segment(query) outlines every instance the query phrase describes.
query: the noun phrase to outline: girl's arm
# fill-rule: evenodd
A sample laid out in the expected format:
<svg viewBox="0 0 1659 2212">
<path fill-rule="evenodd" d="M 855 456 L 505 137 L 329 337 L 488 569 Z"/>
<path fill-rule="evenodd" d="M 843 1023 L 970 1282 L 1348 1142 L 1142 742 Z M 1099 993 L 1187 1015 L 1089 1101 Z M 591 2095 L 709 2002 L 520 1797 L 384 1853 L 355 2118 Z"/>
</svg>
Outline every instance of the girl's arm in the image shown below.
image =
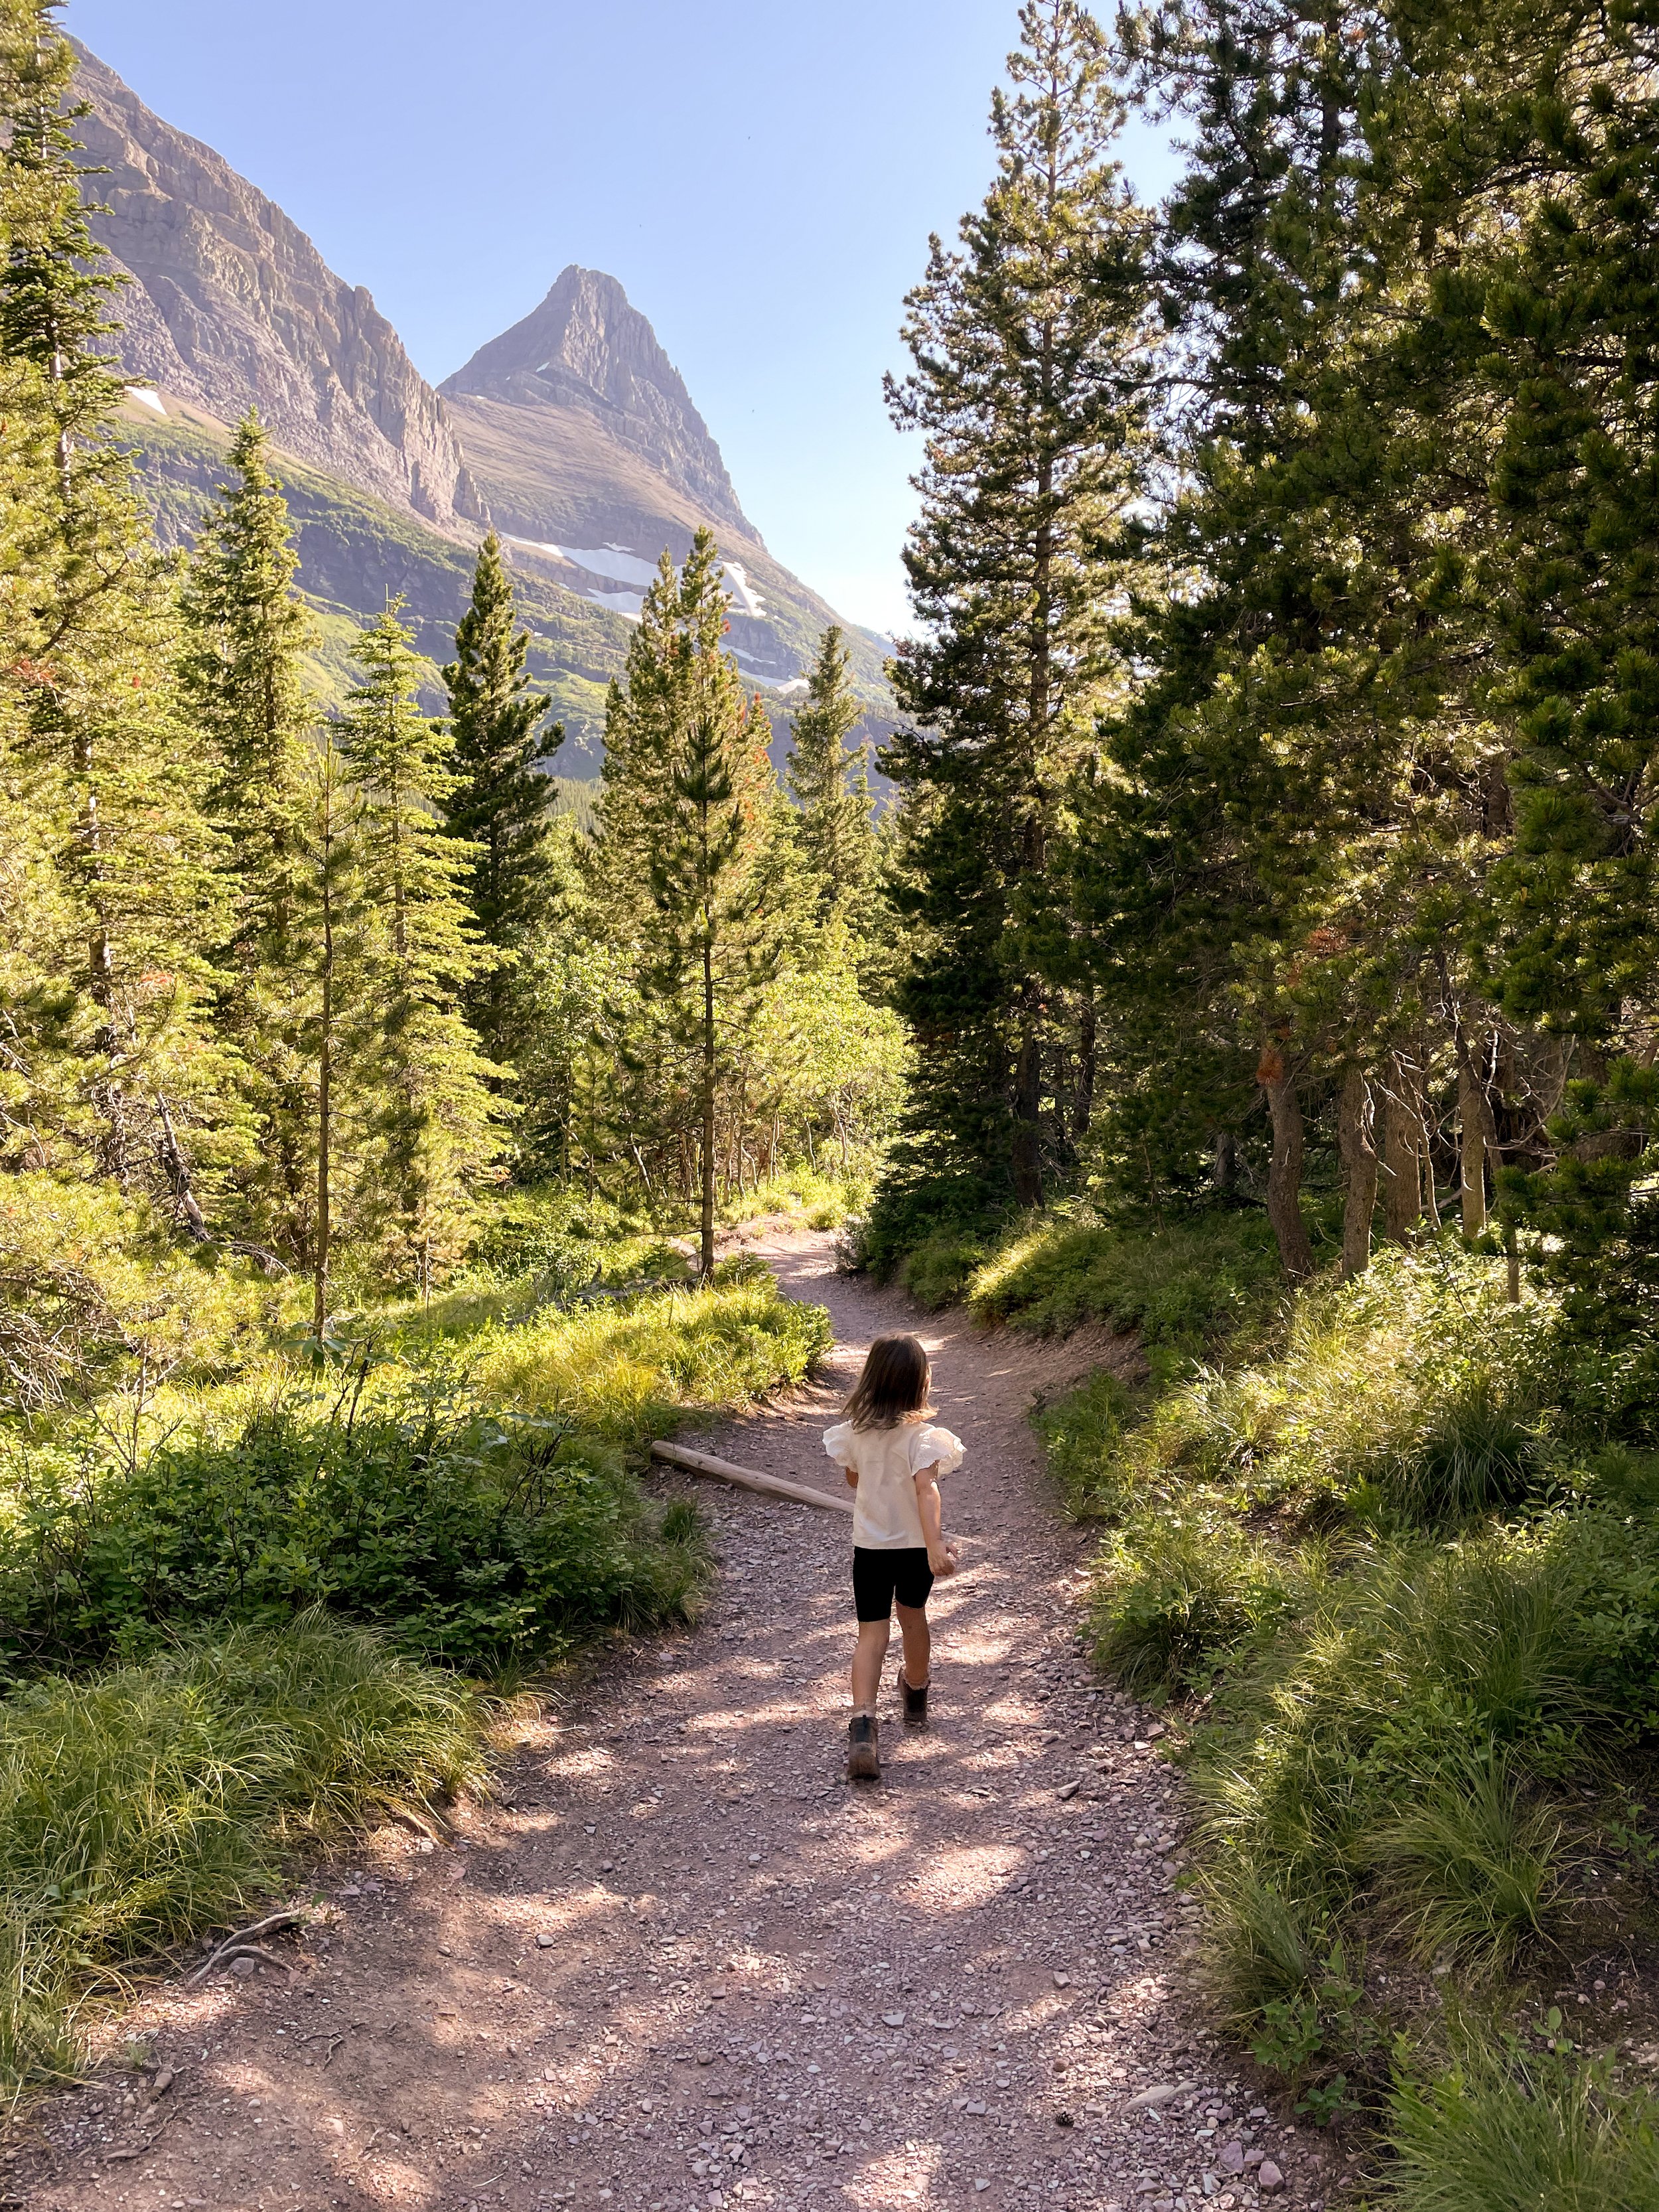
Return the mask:
<svg viewBox="0 0 1659 2212">
<path fill-rule="evenodd" d="M 860 1478 L 857 1469 L 852 1467 L 843 1466 L 843 1474 L 848 1486 L 856 1491 Z"/>
<path fill-rule="evenodd" d="M 919 1510 L 927 1552 L 929 1566 L 935 1576 L 947 1576 L 954 1571 L 959 1561 L 957 1553 L 945 1545 L 942 1531 L 942 1501 L 938 1482 L 938 1462 L 917 1471 L 915 1479 Z"/>
</svg>

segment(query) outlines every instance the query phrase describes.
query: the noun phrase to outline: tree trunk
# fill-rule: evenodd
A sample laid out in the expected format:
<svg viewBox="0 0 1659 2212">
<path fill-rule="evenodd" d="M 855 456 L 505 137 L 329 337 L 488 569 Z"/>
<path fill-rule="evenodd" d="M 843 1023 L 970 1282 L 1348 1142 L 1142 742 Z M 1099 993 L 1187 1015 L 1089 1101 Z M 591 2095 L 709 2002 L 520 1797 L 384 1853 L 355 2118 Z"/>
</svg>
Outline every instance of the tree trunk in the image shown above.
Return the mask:
<svg viewBox="0 0 1659 2212">
<path fill-rule="evenodd" d="M 1357 1061 L 1351 1061 L 1346 1070 L 1339 1108 L 1339 1144 L 1344 1170 L 1344 1206 L 1341 1272 L 1345 1279 L 1364 1272 L 1369 1265 L 1379 1168 L 1375 1137 L 1375 1103 L 1367 1073 Z"/>
<path fill-rule="evenodd" d="M 1097 1066 L 1097 1023 L 1096 1005 L 1091 990 L 1079 994 L 1078 1072 L 1071 1132 L 1073 1140 L 1079 1143 L 1088 1133 L 1091 1126 Z"/>
<path fill-rule="evenodd" d="M 1212 1140 L 1212 1185 L 1218 1194 L 1231 1193 L 1235 1187 L 1237 1173 L 1237 1151 L 1236 1136 L 1231 1130 L 1223 1129 L 1215 1131 Z"/>
<path fill-rule="evenodd" d="M 1409 1073 L 1397 1054 L 1390 1070 L 1383 1115 L 1384 1137 L 1382 1169 L 1386 1232 L 1390 1241 L 1407 1245 L 1422 1216 L 1420 1131 Z"/>
<path fill-rule="evenodd" d="M 1477 1237 L 1486 1228 L 1488 1214 L 1486 1176 L 1487 1146 L 1486 1125 L 1491 1115 L 1465 1053 L 1460 1049 L 1458 1071 L 1462 1228 L 1466 1237 Z"/>
<path fill-rule="evenodd" d="M 1305 1279 L 1314 1273 L 1314 1257 L 1299 1202 L 1304 1146 L 1304 1123 L 1295 1084 L 1278 1048 L 1270 1045 L 1263 1051 L 1256 1076 L 1267 1097 L 1273 1129 L 1273 1150 L 1267 1190 L 1267 1210 L 1285 1274 L 1293 1282 Z"/>
<path fill-rule="evenodd" d="M 1475 1237 L 1486 1228 L 1489 1218 L 1486 1180 L 1489 1169 L 1495 1192 L 1497 1174 L 1502 1160 L 1496 1117 L 1486 1084 L 1470 1049 L 1461 1018 L 1454 1027 L 1454 1043 L 1458 1068 L 1462 1229 L 1466 1236 Z"/>
<path fill-rule="evenodd" d="M 1425 1079 L 1426 1052 L 1413 1072 L 1412 1099 L 1419 1147 L 1419 1194 L 1425 1217 L 1435 1232 L 1441 1227 L 1434 1155 L 1435 1129 Z"/>
<path fill-rule="evenodd" d="M 1039 1022 L 1029 1000 L 1024 1014 L 1020 1046 L 1015 1070 L 1014 1123 L 1011 1164 L 1016 1200 L 1023 1206 L 1039 1206 L 1042 1200 L 1040 1134 L 1041 1082 L 1041 1050 Z"/>
<path fill-rule="evenodd" d="M 700 1260 L 702 1278 L 706 1282 L 711 1278 L 714 1261 L 715 1115 L 716 1039 L 712 946 L 705 939 L 702 954 L 703 973 L 703 1006 Z"/>
<path fill-rule="evenodd" d="M 158 1091 L 155 1102 L 162 1128 L 162 1139 L 158 1149 L 160 1160 L 180 1208 L 187 1234 L 198 1244 L 212 1241 L 204 1215 L 194 1193 L 189 1167 L 178 1139 L 166 1097 Z"/>
<path fill-rule="evenodd" d="M 313 1336 L 320 1349 L 326 1335 L 331 1235 L 331 1063 L 334 968 L 332 856 L 332 788 L 324 800 L 331 811 L 324 823 L 321 915 L 320 1008 L 319 1049 L 317 1208 L 313 1261 Z"/>
</svg>

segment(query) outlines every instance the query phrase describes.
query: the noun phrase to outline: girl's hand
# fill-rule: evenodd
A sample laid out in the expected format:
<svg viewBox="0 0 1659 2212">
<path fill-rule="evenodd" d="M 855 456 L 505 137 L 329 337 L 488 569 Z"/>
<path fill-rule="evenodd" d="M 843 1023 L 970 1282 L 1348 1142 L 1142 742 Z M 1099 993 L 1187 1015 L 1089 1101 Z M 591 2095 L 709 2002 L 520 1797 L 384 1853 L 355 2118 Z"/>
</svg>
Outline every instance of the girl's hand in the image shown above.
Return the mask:
<svg viewBox="0 0 1659 2212">
<path fill-rule="evenodd" d="M 960 1554 L 955 1547 L 941 1545 L 928 1547 L 928 1563 L 931 1571 L 936 1577 L 944 1577 L 954 1574 L 959 1565 Z"/>
</svg>

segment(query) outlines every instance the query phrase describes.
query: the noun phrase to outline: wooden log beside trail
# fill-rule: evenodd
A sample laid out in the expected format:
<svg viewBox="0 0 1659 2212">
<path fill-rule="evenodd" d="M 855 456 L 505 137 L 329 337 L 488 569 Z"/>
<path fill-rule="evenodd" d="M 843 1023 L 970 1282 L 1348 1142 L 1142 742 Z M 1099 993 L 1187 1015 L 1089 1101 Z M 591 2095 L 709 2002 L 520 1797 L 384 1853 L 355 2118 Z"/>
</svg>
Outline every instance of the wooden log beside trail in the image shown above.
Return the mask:
<svg viewBox="0 0 1659 2212">
<path fill-rule="evenodd" d="M 851 1496 L 841 1497 L 813 1486 L 795 1483 L 748 1469 L 714 1455 L 659 1440 L 651 1445 L 652 1455 L 665 1462 L 726 1481 L 763 1495 L 779 1498 L 836 1512 L 853 1513 Z"/>
</svg>

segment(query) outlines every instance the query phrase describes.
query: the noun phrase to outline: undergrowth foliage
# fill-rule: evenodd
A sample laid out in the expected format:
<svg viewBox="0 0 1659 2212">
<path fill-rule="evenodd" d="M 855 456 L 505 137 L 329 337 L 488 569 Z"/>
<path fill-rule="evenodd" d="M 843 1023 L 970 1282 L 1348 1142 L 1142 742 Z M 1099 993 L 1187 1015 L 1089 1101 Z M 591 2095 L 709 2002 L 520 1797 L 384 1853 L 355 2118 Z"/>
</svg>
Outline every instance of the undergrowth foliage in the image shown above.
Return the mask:
<svg viewBox="0 0 1659 2212">
<path fill-rule="evenodd" d="M 1421 1991 L 1457 1987 L 1497 2015 L 1576 1951 L 1641 1940 L 1654 1919 L 1652 1819 L 1635 1784 L 1659 1725 L 1659 1471 L 1640 1420 L 1620 1431 L 1557 1303 L 1547 1291 L 1510 1300 L 1503 1265 L 1448 1237 L 1381 1253 L 1362 1278 L 1316 1282 L 1204 1338 L 1194 1328 L 1142 1386 L 1104 1372 L 1035 1417 L 1071 1509 L 1108 1524 L 1094 1570 L 1091 1631 L 1099 1662 L 1139 1694 L 1185 1711 L 1184 1754 L 1200 1813 L 1192 1883 L 1205 1903 L 1211 1995 L 1261 2061 L 1286 2075 L 1314 2122 L 1362 2107 L 1395 2136 L 1400 2198 L 1417 2212 L 1443 2206 L 1653 2205 L 1653 2110 L 1603 2065 L 1474 2037 L 1455 2051 Z M 1039 1314 L 1075 1231 L 1026 1224 L 976 1275 L 971 1297 Z"/>
<path fill-rule="evenodd" d="M 481 1718 L 473 1693 L 454 1678 L 398 1658 L 372 1634 L 308 1612 L 276 1631 L 234 1630 L 83 1681 L 48 1678 L 0 1703 L 0 2085 L 73 2064 L 75 2005 L 91 1990 L 118 1989 L 121 1966 L 224 1919 L 276 1881 L 285 1846 L 380 1811 L 452 1795 L 480 1773 Z"/>
<path fill-rule="evenodd" d="M 451 1339 L 437 1328 L 387 1360 L 365 1343 L 328 1393 L 292 1384 L 273 1401 L 231 1419 L 197 1404 L 194 1420 L 147 1444 L 98 1423 L 14 1443 L 0 1510 L 0 1663 L 17 1671 L 88 1665 L 142 1653 L 188 1623 L 276 1623 L 313 1605 L 381 1627 L 399 1650 L 483 1672 L 548 1661 L 600 1629 L 656 1626 L 694 1610 L 707 1570 L 695 1511 L 649 1505 L 625 1461 L 690 1413 L 744 1402 L 804 1373 L 827 1341 L 823 1314 L 783 1299 L 763 1268 L 701 1291 L 666 1291 Z"/>
<path fill-rule="evenodd" d="M 307 1836 L 461 1788 L 481 1770 L 480 1706 L 459 1670 L 511 1679 L 597 1635 L 685 1619 L 696 1609 L 708 1567 L 700 1516 L 690 1504 L 653 1504 L 633 1472 L 651 1437 L 800 1378 L 830 1340 L 825 1314 L 785 1299 L 758 1261 L 725 1262 L 706 1288 L 642 1288 L 554 1304 L 552 1239 L 515 1253 L 506 1236 L 494 1267 L 424 1307 L 379 1307 L 337 1326 L 320 1358 L 261 1336 L 244 1300 L 186 1261 L 152 1278 L 149 1307 L 130 1245 L 100 1252 L 90 1231 L 75 1253 L 116 1322 L 103 1337 L 68 1340 L 76 1394 L 0 1431 L 0 2087 L 73 2066 L 79 2004 L 268 1889 Z M 659 1254 L 599 1237 L 599 1267 L 631 1279 Z M 507 1218 L 532 1243 L 546 1225 L 544 1208 Z M 579 1241 L 568 1208 L 554 1224 L 562 1253 Z M 141 1318 L 158 1349 L 133 1348 Z"/>
</svg>

